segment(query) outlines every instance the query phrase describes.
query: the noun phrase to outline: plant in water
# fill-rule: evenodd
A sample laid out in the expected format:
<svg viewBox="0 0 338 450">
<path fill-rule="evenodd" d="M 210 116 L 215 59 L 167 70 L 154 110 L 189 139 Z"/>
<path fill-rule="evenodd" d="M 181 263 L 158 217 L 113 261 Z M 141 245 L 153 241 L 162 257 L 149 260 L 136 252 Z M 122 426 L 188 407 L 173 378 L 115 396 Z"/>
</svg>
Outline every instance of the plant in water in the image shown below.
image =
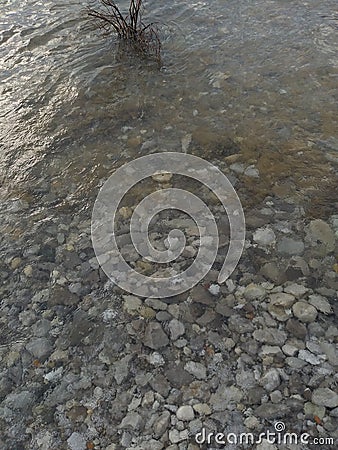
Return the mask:
<svg viewBox="0 0 338 450">
<path fill-rule="evenodd" d="M 142 20 L 141 16 L 143 0 L 130 0 L 129 10 L 127 14 L 123 15 L 120 10 L 115 1 L 111 0 L 98 0 L 101 4 L 101 8 L 97 9 L 88 6 L 87 11 L 88 15 L 96 20 L 99 28 L 103 30 L 107 35 L 112 32 L 116 33 L 119 39 L 142 55 L 155 57 L 160 62 L 160 58 L 161 44 L 158 32 L 158 29 L 154 23 L 145 24 Z"/>
</svg>

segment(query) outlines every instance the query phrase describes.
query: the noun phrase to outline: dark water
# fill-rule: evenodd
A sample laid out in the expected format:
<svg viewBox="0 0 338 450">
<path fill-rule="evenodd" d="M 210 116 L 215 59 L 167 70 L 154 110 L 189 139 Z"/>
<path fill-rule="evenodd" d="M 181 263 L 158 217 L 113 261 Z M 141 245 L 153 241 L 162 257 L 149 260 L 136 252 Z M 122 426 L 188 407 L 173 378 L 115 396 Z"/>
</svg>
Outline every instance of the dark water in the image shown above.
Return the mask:
<svg viewBox="0 0 338 450">
<path fill-rule="evenodd" d="M 335 168 L 338 160 L 337 115 L 337 18 L 335 0 L 288 1 L 246 0 L 182 2 L 146 2 L 145 17 L 159 22 L 163 45 L 161 70 L 152 61 L 143 61 L 132 55 L 117 55 L 114 37 L 106 39 L 89 27 L 83 10 L 87 1 L 66 1 L 2 0 L 0 7 L 1 96 L 0 101 L 1 127 L 1 183 L 3 231 L 7 232 L 27 225 L 51 217 L 58 208 L 91 209 L 99 185 L 109 176 L 115 166 L 138 155 L 167 150 L 188 151 L 215 161 L 237 151 L 243 163 L 257 165 L 261 176 L 259 189 L 248 183 L 248 190 L 259 198 L 276 185 L 288 184 L 301 198 L 312 195 L 313 191 L 322 193 L 324 206 L 334 198 Z"/>
</svg>

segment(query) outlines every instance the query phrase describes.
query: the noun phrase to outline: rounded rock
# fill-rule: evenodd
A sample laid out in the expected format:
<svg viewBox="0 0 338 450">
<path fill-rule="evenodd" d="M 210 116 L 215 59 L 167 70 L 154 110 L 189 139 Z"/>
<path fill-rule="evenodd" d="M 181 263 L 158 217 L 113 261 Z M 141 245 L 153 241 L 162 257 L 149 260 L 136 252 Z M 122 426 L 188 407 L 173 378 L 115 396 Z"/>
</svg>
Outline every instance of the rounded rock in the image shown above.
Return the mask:
<svg viewBox="0 0 338 450">
<path fill-rule="evenodd" d="M 184 405 L 179 407 L 176 413 L 176 415 L 179 420 L 186 421 L 190 421 L 194 419 L 194 412 L 193 408 L 189 405 Z"/>
<path fill-rule="evenodd" d="M 298 301 L 300 302 L 295 303 L 292 308 L 294 314 L 301 322 L 308 323 L 314 322 L 316 318 L 318 313 L 315 307 L 303 301 Z"/>
</svg>

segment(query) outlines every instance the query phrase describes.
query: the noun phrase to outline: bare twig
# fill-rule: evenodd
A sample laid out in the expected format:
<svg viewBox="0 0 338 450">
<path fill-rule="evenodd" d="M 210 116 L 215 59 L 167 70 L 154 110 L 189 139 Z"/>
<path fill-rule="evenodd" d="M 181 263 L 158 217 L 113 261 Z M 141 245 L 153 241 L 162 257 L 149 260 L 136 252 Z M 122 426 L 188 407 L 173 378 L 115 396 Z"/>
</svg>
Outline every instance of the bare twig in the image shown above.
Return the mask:
<svg viewBox="0 0 338 450">
<path fill-rule="evenodd" d="M 144 24 L 141 18 L 142 0 L 130 0 L 129 13 L 123 16 L 115 1 L 111 0 L 99 0 L 103 8 L 97 9 L 90 7 L 87 8 L 88 15 L 96 20 L 99 28 L 106 33 L 115 32 L 119 38 L 128 43 L 138 52 L 144 55 L 153 56 L 160 62 L 161 44 L 157 27 L 154 23 Z"/>
</svg>

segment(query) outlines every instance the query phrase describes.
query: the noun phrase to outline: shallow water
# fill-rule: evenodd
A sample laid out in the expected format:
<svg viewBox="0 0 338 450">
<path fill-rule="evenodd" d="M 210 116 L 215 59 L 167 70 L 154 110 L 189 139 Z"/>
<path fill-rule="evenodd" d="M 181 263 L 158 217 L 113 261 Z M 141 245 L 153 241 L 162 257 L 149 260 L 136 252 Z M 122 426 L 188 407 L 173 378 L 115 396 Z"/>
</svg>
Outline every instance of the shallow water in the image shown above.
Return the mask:
<svg viewBox="0 0 338 450">
<path fill-rule="evenodd" d="M 254 179 L 245 179 L 241 189 L 242 201 L 249 204 L 261 201 L 274 188 L 274 195 L 285 196 L 293 195 L 313 213 L 312 203 L 318 201 L 322 214 L 335 208 L 338 139 L 336 134 L 337 100 L 337 20 L 334 1 L 237 1 L 164 2 L 160 7 L 156 1 L 146 1 L 146 16 L 159 22 L 163 45 L 161 70 L 152 61 L 143 61 L 132 55 L 116 56 L 116 43 L 113 37 L 108 39 L 89 27 L 83 9 L 88 3 L 84 1 L 62 1 L 9 0 L 1 2 L 0 10 L 1 93 L 0 102 L 1 126 L 1 181 L 3 232 L 18 235 L 36 233 L 37 228 L 32 225 L 53 217 L 58 211 L 91 210 L 98 188 L 116 166 L 141 154 L 168 150 L 187 151 L 217 162 L 236 152 L 243 164 L 255 164 L 260 172 L 259 182 Z"/>
</svg>

